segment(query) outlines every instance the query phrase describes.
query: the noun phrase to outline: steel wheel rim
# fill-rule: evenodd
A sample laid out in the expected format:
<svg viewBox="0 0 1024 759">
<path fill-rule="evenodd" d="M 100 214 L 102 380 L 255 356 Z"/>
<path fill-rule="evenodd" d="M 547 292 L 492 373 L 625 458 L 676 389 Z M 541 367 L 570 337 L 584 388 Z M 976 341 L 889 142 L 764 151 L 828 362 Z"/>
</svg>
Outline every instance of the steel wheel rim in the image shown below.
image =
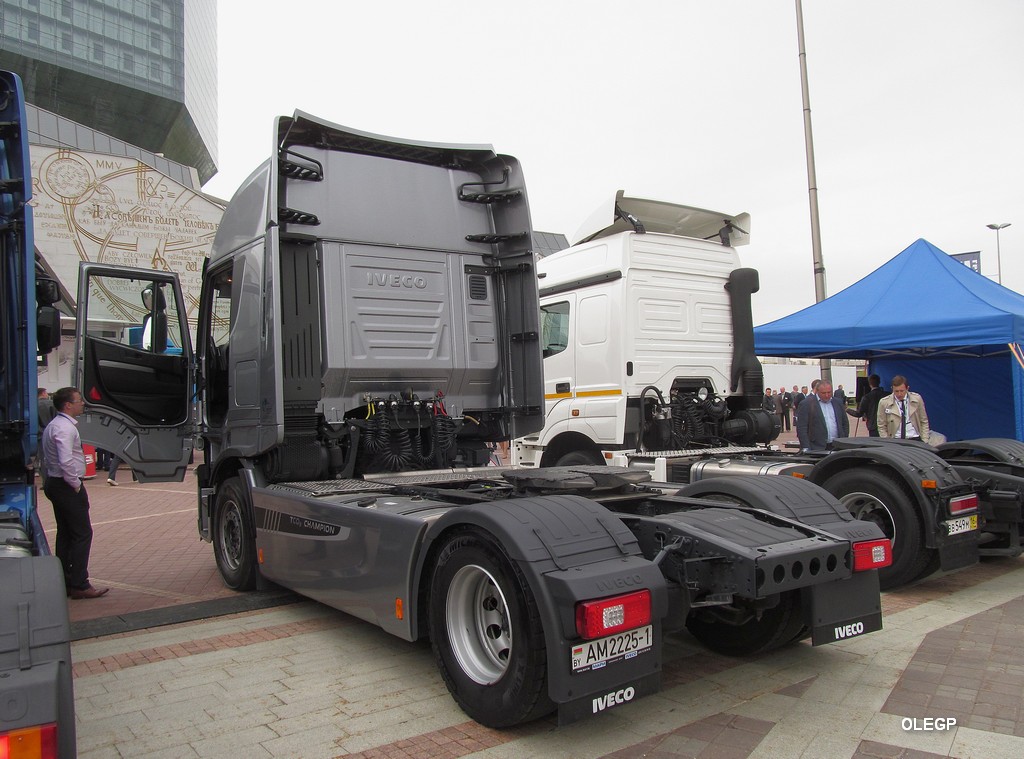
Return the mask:
<svg viewBox="0 0 1024 759">
<path fill-rule="evenodd" d="M 479 565 L 468 565 L 458 570 L 449 586 L 446 603 L 446 621 L 450 644 L 463 672 L 475 682 L 482 685 L 490 685 L 500 679 L 508 668 L 512 645 L 511 621 L 506 600 L 493 576 Z"/>
<path fill-rule="evenodd" d="M 237 570 L 241 564 L 242 528 L 240 514 L 234 502 L 228 502 L 222 511 L 221 520 L 220 539 L 221 553 L 230 569 Z"/>
<path fill-rule="evenodd" d="M 894 548 L 896 544 L 896 528 L 892 513 L 888 506 L 878 497 L 868 493 L 860 492 L 852 492 L 841 497 L 840 501 L 854 518 L 876 524 L 882 531 L 890 540 Z"/>
</svg>

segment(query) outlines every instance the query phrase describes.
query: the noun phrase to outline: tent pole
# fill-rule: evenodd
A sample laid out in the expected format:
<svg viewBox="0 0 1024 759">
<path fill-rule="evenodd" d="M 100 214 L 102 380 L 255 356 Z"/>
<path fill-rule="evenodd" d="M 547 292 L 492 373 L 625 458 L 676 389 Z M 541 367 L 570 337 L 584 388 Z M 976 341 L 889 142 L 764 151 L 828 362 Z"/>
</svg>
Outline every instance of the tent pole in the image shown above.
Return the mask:
<svg viewBox="0 0 1024 759">
<path fill-rule="evenodd" d="M 810 211 L 812 252 L 816 304 L 827 297 L 825 270 L 822 256 L 817 194 L 817 185 L 814 158 L 809 93 L 801 0 L 796 0 L 797 26 L 802 97 Z M 832 383 L 831 364 L 829 359 L 820 359 L 821 379 Z"/>
</svg>

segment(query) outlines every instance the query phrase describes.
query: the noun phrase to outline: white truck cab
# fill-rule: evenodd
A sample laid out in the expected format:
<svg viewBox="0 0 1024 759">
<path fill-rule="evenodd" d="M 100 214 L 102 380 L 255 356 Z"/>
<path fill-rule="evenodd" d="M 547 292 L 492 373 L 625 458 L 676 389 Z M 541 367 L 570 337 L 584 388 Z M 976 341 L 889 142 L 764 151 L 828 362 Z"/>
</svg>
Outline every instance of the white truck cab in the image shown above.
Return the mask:
<svg viewBox="0 0 1024 759">
<path fill-rule="evenodd" d="M 647 389 L 698 391 L 701 387 L 723 395 L 730 389 L 734 347 L 730 295 L 726 287 L 730 274 L 741 265 L 735 247 L 749 242 L 750 215 L 731 215 L 680 205 L 627 196 L 619 190 L 610 209 L 606 207 L 581 228 L 579 244 L 539 260 L 546 422 L 543 431 L 517 440 L 513 450 L 514 462 L 526 466 L 602 463 L 605 452 L 635 442 L 639 424 L 629 398 L 639 399 Z"/>
</svg>

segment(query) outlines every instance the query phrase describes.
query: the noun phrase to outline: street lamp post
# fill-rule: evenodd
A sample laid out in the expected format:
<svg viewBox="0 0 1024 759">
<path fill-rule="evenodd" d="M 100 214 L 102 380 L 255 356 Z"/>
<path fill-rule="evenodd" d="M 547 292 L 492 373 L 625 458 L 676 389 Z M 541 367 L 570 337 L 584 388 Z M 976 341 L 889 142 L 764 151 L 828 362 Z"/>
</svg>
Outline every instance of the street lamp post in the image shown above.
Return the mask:
<svg viewBox="0 0 1024 759">
<path fill-rule="evenodd" d="M 1003 229 L 1011 225 L 1010 223 L 994 223 L 986 225 L 990 229 L 995 230 L 997 239 L 997 280 L 1000 285 L 1001 283 L 1001 262 L 1000 239 L 999 232 Z"/>
</svg>

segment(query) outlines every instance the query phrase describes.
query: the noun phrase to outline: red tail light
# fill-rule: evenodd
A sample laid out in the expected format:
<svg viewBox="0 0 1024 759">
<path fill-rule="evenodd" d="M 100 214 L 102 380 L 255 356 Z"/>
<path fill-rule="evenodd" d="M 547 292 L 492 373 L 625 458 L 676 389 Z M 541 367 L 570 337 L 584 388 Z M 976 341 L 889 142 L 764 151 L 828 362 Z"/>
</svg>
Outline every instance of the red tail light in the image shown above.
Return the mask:
<svg viewBox="0 0 1024 759">
<path fill-rule="evenodd" d="M 12 731 L 0 733 L 0 759 L 57 759 L 57 727 L 55 723 L 48 724 L 18 729 Z"/>
<path fill-rule="evenodd" d="M 872 540 L 853 544 L 854 570 L 856 572 L 882 568 L 892 565 L 892 554 L 891 541 L 888 539 Z"/>
<path fill-rule="evenodd" d="M 583 639 L 594 639 L 644 625 L 649 624 L 651 620 L 651 595 L 647 589 L 628 594 L 600 600 L 581 602 L 576 605 L 576 630 Z"/>
<path fill-rule="evenodd" d="M 976 510 L 979 505 L 978 496 L 974 494 L 952 498 L 949 503 L 949 512 L 954 515 Z"/>
</svg>

